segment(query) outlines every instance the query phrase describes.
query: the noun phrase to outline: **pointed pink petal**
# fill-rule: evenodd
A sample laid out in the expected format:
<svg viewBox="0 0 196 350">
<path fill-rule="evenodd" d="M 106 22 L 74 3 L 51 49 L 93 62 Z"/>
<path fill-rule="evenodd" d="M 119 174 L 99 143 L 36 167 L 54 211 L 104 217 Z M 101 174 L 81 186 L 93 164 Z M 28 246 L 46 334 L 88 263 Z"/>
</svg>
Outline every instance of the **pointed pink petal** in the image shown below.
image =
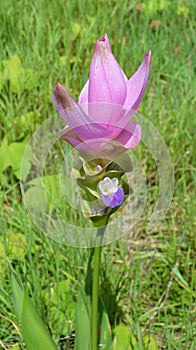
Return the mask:
<svg viewBox="0 0 196 350">
<path fill-rule="evenodd" d="M 89 139 L 101 137 L 106 137 L 109 133 L 108 129 L 98 123 L 94 123 L 88 116 L 84 111 L 78 104 L 71 95 L 62 85 L 58 83 L 54 89 L 54 93 L 52 98 L 57 110 L 62 117 L 69 126 L 78 136 L 80 138 L 84 140 Z"/>
<path fill-rule="evenodd" d="M 118 125 L 119 120 L 124 117 L 125 111 L 122 105 L 113 104 L 109 103 L 92 103 L 88 105 L 88 113 L 90 118 L 95 122 L 103 125 L 109 129 L 111 129 L 116 126 L 117 123 Z"/>
<path fill-rule="evenodd" d="M 124 105 L 126 107 L 133 110 L 137 110 L 141 101 L 147 85 L 150 65 L 151 59 L 151 51 L 149 51 L 145 56 L 143 61 L 142 63 L 134 75 L 128 80 L 127 85 L 127 96 Z"/>
<path fill-rule="evenodd" d="M 84 159 L 89 158 L 89 159 L 93 159 L 99 156 L 100 156 L 99 149 L 100 145 L 104 142 L 103 141 L 102 139 L 94 140 L 87 140 L 83 141 L 83 140 L 79 138 L 75 132 L 78 128 L 77 127 L 74 131 L 67 126 L 66 126 L 61 133 L 61 137 L 74 147 L 76 149 L 77 149 L 80 154 Z"/>
<path fill-rule="evenodd" d="M 89 87 L 89 103 L 94 102 L 105 102 L 118 104 L 122 105 L 126 98 L 126 84 L 124 76 L 119 65 L 113 55 L 110 46 L 107 34 L 105 34 L 96 44 L 90 68 Z"/>
<path fill-rule="evenodd" d="M 105 150 L 101 150 L 101 146 L 105 143 L 105 140 L 101 138 L 96 139 L 92 139 L 86 140 L 84 141 L 77 136 L 77 129 L 82 127 L 77 127 L 74 131 L 67 126 L 66 126 L 61 133 L 61 137 L 74 147 L 76 149 L 77 149 L 81 156 L 85 159 L 93 159 L 101 157 L 102 158 L 107 158 L 107 155 L 108 151 L 104 149 Z"/>
<path fill-rule="evenodd" d="M 139 137 L 138 132 L 141 130 L 137 130 L 137 137 L 133 135 L 138 126 L 139 125 L 131 123 L 129 131 L 125 130 L 121 134 L 116 140 L 103 139 L 101 138 L 88 140 L 84 141 L 78 137 L 76 133 L 75 134 L 76 128 L 73 132 L 67 125 L 63 130 L 60 136 L 69 143 L 76 149 L 77 149 L 80 154 L 83 158 L 87 160 L 87 159 L 91 160 L 97 158 L 101 158 L 106 160 L 111 161 L 115 160 L 118 156 L 126 151 L 131 148 L 135 148 L 139 141 Z"/>
<path fill-rule="evenodd" d="M 126 148 L 128 149 L 132 149 L 136 147 L 139 142 L 141 138 L 141 128 L 139 124 L 135 123 L 131 123 L 126 126 L 126 128 L 114 139 Z"/>
<path fill-rule="evenodd" d="M 81 104 L 88 104 L 88 97 L 89 83 L 89 79 L 85 84 L 81 91 L 78 99 L 78 103 Z M 129 81 L 128 80 L 124 72 L 123 71 L 123 70 L 120 71 L 122 72 L 125 82 Z"/>
<path fill-rule="evenodd" d="M 74 106 L 76 102 L 67 89 L 59 83 L 57 83 L 54 89 L 52 98 L 53 102 L 54 103 L 57 110 L 62 116 L 64 119 L 63 112 L 66 108 L 74 107 L 72 106 Z"/>
<path fill-rule="evenodd" d="M 78 103 L 81 104 L 88 104 L 88 95 L 89 83 L 89 79 L 85 84 L 79 96 Z"/>
<path fill-rule="evenodd" d="M 77 147 L 80 143 L 84 142 L 67 126 L 66 126 L 61 133 L 61 137 L 71 144 L 72 146 Z"/>
</svg>

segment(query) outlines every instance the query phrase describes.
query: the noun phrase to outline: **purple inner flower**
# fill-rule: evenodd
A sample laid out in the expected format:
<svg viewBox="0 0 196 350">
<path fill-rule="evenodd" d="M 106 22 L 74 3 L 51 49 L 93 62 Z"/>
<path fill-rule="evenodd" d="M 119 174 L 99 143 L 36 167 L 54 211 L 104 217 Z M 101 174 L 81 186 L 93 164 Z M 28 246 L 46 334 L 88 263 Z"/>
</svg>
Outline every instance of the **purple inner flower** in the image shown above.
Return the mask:
<svg viewBox="0 0 196 350">
<path fill-rule="evenodd" d="M 124 192 L 122 187 L 118 188 L 117 192 L 113 194 L 105 195 L 102 194 L 102 200 L 103 202 L 107 207 L 114 208 L 121 205 L 123 202 L 125 197 Z"/>
<path fill-rule="evenodd" d="M 104 203 L 107 207 L 114 208 L 121 205 L 123 203 L 124 199 L 124 192 L 122 188 L 120 187 L 118 187 L 118 179 L 116 178 L 112 178 L 106 177 L 101 181 L 99 182 L 98 186 L 101 193 L 103 203 Z"/>
</svg>

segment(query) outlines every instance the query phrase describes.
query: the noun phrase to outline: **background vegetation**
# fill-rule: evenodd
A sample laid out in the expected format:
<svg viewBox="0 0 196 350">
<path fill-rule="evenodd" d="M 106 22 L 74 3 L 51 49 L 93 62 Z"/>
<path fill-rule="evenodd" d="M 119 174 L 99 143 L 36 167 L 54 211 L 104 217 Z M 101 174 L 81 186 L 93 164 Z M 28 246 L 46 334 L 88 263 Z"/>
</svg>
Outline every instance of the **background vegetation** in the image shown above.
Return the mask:
<svg viewBox="0 0 196 350">
<path fill-rule="evenodd" d="M 134 228 L 132 234 L 104 248 L 101 279 L 103 286 L 103 296 L 109 311 L 112 325 L 122 321 L 131 328 L 139 340 L 143 334 L 152 333 L 157 340 L 159 349 L 195 349 L 196 330 L 195 315 L 195 263 L 194 206 L 193 189 L 195 170 L 195 146 L 193 137 L 195 132 L 195 45 L 195 1 L 170 1 L 166 0 L 132 1 L 113 0 L 93 2 L 89 0 L 51 1 L 14 1 L 0 1 L 0 141 L 0 228 L 1 232 L 0 251 L 0 271 L 1 275 L 0 294 L 0 349 L 26 349 L 20 338 L 20 329 L 13 305 L 12 291 L 10 285 L 10 270 L 8 260 L 19 274 L 28 293 L 60 349 L 71 349 L 75 326 L 75 301 L 81 282 L 85 276 L 89 254 L 88 250 L 62 246 L 50 240 L 36 228 L 26 214 L 20 191 L 20 163 L 25 144 L 32 133 L 42 122 L 55 113 L 51 98 L 53 88 L 58 81 L 64 85 L 77 97 L 88 77 L 89 67 L 95 42 L 107 31 L 113 52 L 127 76 L 131 76 L 137 68 L 148 50 L 152 49 L 153 55 L 149 85 L 139 111 L 158 128 L 170 150 L 175 171 L 175 191 L 173 201 L 165 221 L 157 231 L 147 236 L 145 229 L 145 219 Z M 153 203 L 158 182 L 154 162 L 142 143 L 135 152 L 141 161 L 147 173 L 149 190 L 149 206 Z"/>
</svg>

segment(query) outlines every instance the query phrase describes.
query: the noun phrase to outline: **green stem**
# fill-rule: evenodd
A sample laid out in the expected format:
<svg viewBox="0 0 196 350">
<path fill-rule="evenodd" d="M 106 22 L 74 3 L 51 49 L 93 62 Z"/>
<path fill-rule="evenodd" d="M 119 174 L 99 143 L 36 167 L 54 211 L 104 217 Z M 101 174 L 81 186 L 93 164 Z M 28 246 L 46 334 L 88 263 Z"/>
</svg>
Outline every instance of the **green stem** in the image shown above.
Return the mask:
<svg viewBox="0 0 196 350">
<path fill-rule="evenodd" d="M 97 350 L 98 346 L 98 301 L 99 281 L 100 265 L 101 259 L 102 241 L 105 228 L 98 228 L 97 233 L 96 247 L 94 249 L 94 268 L 93 275 L 92 296 L 92 301 L 91 322 L 91 350 Z"/>
</svg>

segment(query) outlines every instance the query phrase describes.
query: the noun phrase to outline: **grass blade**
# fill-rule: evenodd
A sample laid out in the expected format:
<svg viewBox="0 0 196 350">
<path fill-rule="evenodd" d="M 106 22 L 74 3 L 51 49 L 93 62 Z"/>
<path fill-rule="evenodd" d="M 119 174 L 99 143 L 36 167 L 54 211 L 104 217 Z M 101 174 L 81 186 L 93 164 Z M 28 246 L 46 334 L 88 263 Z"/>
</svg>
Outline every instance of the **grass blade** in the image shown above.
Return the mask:
<svg viewBox="0 0 196 350">
<path fill-rule="evenodd" d="M 12 286 L 14 297 L 16 309 L 22 328 L 22 334 L 28 350 L 41 350 L 45 349 L 50 350 L 55 350 L 56 348 L 49 334 L 37 312 L 32 302 L 23 289 L 16 275 L 12 273 Z"/>
</svg>

